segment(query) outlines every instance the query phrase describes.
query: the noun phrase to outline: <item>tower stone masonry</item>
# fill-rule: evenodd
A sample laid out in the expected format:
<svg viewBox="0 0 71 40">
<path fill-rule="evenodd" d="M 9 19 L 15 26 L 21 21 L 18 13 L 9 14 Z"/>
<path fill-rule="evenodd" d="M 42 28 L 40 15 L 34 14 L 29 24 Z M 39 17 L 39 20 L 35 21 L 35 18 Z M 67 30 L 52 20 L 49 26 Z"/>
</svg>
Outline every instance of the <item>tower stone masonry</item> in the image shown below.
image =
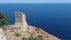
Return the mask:
<svg viewBox="0 0 71 40">
<path fill-rule="evenodd" d="M 26 17 L 24 13 L 20 12 L 15 12 L 15 23 L 16 27 L 20 27 L 24 29 L 24 30 L 28 28 L 27 26 Z"/>
</svg>

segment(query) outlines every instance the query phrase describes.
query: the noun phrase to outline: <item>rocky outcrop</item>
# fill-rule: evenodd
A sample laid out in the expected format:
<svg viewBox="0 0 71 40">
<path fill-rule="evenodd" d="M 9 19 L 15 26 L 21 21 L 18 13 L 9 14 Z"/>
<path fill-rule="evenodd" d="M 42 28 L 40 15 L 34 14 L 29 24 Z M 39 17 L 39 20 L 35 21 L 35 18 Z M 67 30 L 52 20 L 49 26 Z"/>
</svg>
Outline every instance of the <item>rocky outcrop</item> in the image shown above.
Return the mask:
<svg viewBox="0 0 71 40">
<path fill-rule="evenodd" d="M 26 38 L 30 36 L 30 33 L 34 34 L 34 36 L 36 36 L 41 35 L 43 38 L 43 40 L 60 40 L 60 39 L 50 34 L 39 28 L 32 26 L 28 25 L 25 18 L 25 14 L 24 14 L 21 12 L 16 12 L 15 15 L 15 25 L 9 25 L 5 27 L 3 27 L 4 32 L 7 39 L 8 40 L 22 40 L 23 37 L 27 37 Z M 15 32 L 19 32 L 21 35 L 18 37 L 15 36 Z"/>
<path fill-rule="evenodd" d="M 0 40 L 6 40 L 6 38 L 3 30 L 1 28 L 0 30 Z"/>
<path fill-rule="evenodd" d="M 50 34 L 39 28 L 33 26 L 29 26 L 29 32 L 33 33 L 38 36 L 39 35 L 43 36 L 43 39 L 46 40 L 60 40 L 60 39 Z"/>
</svg>

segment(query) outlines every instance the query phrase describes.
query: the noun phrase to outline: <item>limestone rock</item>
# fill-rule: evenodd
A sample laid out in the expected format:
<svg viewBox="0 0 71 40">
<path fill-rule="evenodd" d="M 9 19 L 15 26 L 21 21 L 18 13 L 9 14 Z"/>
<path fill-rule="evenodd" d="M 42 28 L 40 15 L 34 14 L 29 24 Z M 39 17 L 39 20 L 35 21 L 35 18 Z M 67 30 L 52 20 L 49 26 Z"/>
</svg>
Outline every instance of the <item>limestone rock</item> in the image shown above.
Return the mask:
<svg viewBox="0 0 71 40">
<path fill-rule="evenodd" d="M 36 36 L 41 35 L 43 36 L 43 40 L 60 40 L 60 39 L 50 34 L 39 28 L 32 26 L 28 25 L 26 21 L 26 17 L 24 13 L 20 12 L 15 12 L 15 24 L 13 25 L 9 25 L 4 28 L 3 29 L 6 36 L 7 40 L 22 40 L 23 37 L 29 37 L 30 35 L 30 33 L 32 33 Z M 22 34 L 18 37 L 16 37 L 14 32 L 18 32 Z"/>
</svg>

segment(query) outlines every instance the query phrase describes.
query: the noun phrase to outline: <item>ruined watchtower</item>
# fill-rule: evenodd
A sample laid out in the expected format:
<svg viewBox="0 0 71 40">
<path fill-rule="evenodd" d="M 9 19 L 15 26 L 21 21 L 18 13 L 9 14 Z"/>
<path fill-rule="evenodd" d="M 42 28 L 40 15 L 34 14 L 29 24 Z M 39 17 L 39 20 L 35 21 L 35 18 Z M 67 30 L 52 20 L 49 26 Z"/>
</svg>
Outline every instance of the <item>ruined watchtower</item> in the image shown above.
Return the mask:
<svg viewBox="0 0 71 40">
<path fill-rule="evenodd" d="M 20 27 L 24 29 L 27 29 L 27 25 L 26 18 L 24 17 L 26 17 L 24 13 L 20 12 L 15 12 L 15 23 L 16 27 Z"/>
</svg>

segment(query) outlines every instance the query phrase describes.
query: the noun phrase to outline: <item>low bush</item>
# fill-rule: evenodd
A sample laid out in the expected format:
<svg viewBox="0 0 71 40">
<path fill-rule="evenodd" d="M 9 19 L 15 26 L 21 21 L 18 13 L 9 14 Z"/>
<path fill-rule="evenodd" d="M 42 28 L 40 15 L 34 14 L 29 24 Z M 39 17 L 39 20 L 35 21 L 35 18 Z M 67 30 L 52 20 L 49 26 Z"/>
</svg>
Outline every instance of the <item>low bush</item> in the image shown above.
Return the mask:
<svg viewBox="0 0 71 40">
<path fill-rule="evenodd" d="M 15 32 L 15 36 L 18 37 L 22 35 L 18 32 Z"/>
</svg>

